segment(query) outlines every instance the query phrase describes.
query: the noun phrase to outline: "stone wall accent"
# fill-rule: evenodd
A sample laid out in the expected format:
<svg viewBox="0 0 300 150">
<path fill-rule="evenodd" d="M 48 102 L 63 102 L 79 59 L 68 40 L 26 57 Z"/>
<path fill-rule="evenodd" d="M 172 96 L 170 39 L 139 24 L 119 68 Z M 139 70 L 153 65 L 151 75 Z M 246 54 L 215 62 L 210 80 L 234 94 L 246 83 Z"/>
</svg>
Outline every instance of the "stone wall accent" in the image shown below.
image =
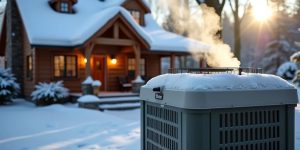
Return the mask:
<svg viewBox="0 0 300 150">
<path fill-rule="evenodd" d="M 8 0 L 7 3 L 6 9 L 6 13 L 7 35 L 7 39 L 6 44 L 7 42 L 6 51 L 6 62 L 7 62 L 6 66 L 12 69 L 12 71 L 15 75 L 17 79 L 17 82 L 20 83 L 22 91 L 21 90 L 21 95 L 23 95 L 24 80 L 23 79 L 24 69 L 23 42 L 22 23 L 20 15 L 18 11 L 17 5 L 15 0 Z"/>
</svg>

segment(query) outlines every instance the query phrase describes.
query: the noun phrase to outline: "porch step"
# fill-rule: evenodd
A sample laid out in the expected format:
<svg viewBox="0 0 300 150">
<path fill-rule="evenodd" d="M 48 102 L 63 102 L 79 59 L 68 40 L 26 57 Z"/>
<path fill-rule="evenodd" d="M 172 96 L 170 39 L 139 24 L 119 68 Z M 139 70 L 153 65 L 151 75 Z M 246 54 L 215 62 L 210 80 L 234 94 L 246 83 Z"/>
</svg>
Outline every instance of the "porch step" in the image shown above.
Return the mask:
<svg viewBox="0 0 300 150">
<path fill-rule="evenodd" d="M 108 98 L 123 97 L 138 97 L 139 95 L 139 93 L 125 92 L 121 93 L 101 93 L 97 96 L 100 98 Z"/>
<path fill-rule="evenodd" d="M 97 97 L 99 97 L 100 101 L 90 102 L 79 102 L 79 107 L 93 109 L 97 109 L 101 111 L 108 110 L 126 110 L 140 108 L 140 98 L 138 94 L 134 93 L 110 93 L 108 94 L 101 94 Z M 79 95 L 72 95 L 74 98 L 76 102 L 79 96 Z"/>
<path fill-rule="evenodd" d="M 139 102 L 137 103 L 129 103 L 113 104 L 105 104 L 99 105 L 99 109 L 100 111 L 109 110 L 128 110 L 140 108 L 140 104 Z"/>
<path fill-rule="evenodd" d="M 140 97 L 138 96 L 127 96 L 125 97 L 112 97 L 106 98 L 102 97 L 102 99 L 100 96 L 100 100 L 101 100 L 99 104 L 101 105 L 106 104 L 116 104 L 131 103 L 138 103 L 140 101 Z"/>
<path fill-rule="evenodd" d="M 138 96 L 130 96 L 132 97 L 126 96 L 128 97 L 116 97 L 104 98 L 100 98 L 101 101 L 98 106 L 100 111 L 109 110 L 128 110 L 133 109 L 140 108 L 140 97 Z"/>
</svg>

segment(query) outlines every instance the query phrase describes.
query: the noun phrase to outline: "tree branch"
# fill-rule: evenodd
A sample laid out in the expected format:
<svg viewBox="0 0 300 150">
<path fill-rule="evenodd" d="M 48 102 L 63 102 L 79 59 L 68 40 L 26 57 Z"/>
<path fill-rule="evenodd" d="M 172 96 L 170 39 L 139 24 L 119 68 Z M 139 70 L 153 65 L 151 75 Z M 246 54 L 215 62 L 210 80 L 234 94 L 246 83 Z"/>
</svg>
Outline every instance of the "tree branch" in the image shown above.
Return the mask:
<svg viewBox="0 0 300 150">
<path fill-rule="evenodd" d="M 249 12 L 247 11 L 248 9 L 249 4 L 250 4 L 249 0 L 247 0 L 244 7 L 244 11 L 243 15 L 240 20 L 241 23 L 242 21 L 245 17 L 245 14 Z"/>
<path fill-rule="evenodd" d="M 220 8 L 221 13 L 223 9 L 225 4 L 226 0 L 223 0 L 220 7 Z"/>
<path fill-rule="evenodd" d="M 201 0 L 196 0 L 196 1 L 199 5 L 202 4 Z"/>
<path fill-rule="evenodd" d="M 233 6 L 231 0 L 229 0 L 229 2 L 232 13 L 235 13 L 235 9 L 234 11 Z"/>
</svg>

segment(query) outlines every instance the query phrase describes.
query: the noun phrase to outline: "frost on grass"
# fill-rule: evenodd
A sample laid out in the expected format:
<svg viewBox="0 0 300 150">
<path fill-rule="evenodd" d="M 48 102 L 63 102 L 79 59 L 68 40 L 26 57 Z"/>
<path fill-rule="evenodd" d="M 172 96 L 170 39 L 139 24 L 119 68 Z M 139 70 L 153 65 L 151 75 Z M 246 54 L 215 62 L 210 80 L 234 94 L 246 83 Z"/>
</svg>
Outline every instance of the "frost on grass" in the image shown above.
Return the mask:
<svg viewBox="0 0 300 150">
<path fill-rule="evenodd" d="M 32 92 L 31 97 L 32 95 L 32 100 L 36 102 L 37 105 L 48 105 L 59 102 L 68 97 L 69 95 L 69 90 L 66 88 L 64 86 L 62 81 L 58 81 L 58 82 L 45 83 L 41 82 L 37 85 L 35 87 L 35 91 Z"/>
<path fill-rule="evenodd" d="M 0 72 L 0 104 L 7 103 L 5 102 L 11 101 L 11 99 L 17 96 L 20 90 L 20 86 L 19 85 L 16 81 L 16 79 L 13 74 L 12 75 L 11 69 L 2 69 L 1 67 Z"/>
</svg>

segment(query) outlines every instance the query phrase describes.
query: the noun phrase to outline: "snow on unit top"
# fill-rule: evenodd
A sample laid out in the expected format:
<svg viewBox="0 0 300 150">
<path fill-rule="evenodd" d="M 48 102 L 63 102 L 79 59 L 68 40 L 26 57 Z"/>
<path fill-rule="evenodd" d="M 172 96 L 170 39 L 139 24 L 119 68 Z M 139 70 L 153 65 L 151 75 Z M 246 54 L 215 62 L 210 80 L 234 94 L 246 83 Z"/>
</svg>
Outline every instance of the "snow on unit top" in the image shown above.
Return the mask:
<svg viewBox="0 0 300 150">
<path fill-rule="evenodd" d="M 234 74 L 195 74 L 183 73 L 181 74 L 166 74 L 155 77 L 148 81 L 146 85 L 142 86 L 145 88 L 149 88 L 162 87 L 166 90 L 192 91 L 216 91 L 247 90 L 258 90 L 281 89 L 294 89 L 294 86 L 279 77 L 273 75 L 261 74 L 236 75 Z"/>
<path fill-rule="evenodd" d="M 183 37 L 183 36 L 168 32 L 161 28 L 153 18 L 151 14 L 149 13 L 145 15 L 145 25 L 144 27 L 137 24 L 128 11 L 121 6 L 125 0 L 108 0 L 101 2 L 98 0 L 80 0 L 74 6 L 75 14 L 64 14 L 55 12 L 49 5 L 47 0 L 17 0 L 17 4 L 27 33 L 29 38 L 30 44 L 35 45 L 73 46 L 77 46 L 82 44 L 103 27 L 115 16 L 120 13 L 136 31 L 150 46 L 150 50 L 161 51 L 170 51 L 187 52 L 191 46 L 204 50 L 209 50 L 210 47 L 198 41 Z"/>
</svg>

